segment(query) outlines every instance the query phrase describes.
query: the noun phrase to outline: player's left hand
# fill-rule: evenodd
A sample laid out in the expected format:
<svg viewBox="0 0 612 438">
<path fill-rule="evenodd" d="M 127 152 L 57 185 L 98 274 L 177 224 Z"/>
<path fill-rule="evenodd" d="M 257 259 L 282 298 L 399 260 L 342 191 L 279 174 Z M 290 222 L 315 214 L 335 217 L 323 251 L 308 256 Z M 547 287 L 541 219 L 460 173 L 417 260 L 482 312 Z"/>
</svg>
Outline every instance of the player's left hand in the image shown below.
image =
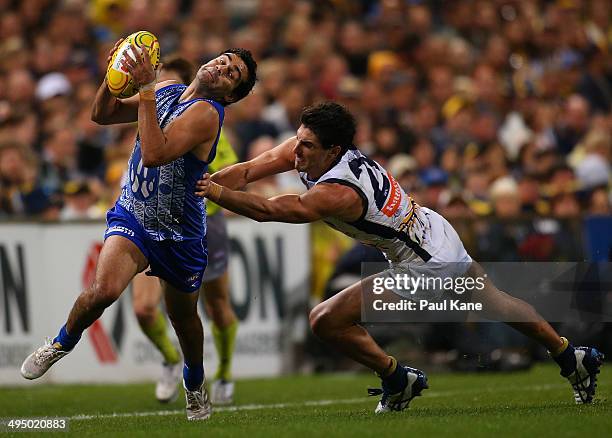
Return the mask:
<svg viewBox="0 0 612 438">
<path fill-rule="evenodd" d="M 197 196 L 204 197 L 208 198 L 214 201 L 218 200 L 222 187 L 211 180 L 211 176 L 209 173 L 205 173 L 201 179 L 196 182 L 196 189 L 195 193 Z"/>
<path fill-rule="evenodd" d="M 126 54 L 121 61 L 121 65 L 130 73 L 135 84 L 139 87 L 153 83 L 156 79 L 156 72 L 153 68 L 148 51 L 146 47 L 142 48 L 142 50 L 138 50 L 134 44 L 130 44 L 131 55 L 126 52 Z"/>
</svg>

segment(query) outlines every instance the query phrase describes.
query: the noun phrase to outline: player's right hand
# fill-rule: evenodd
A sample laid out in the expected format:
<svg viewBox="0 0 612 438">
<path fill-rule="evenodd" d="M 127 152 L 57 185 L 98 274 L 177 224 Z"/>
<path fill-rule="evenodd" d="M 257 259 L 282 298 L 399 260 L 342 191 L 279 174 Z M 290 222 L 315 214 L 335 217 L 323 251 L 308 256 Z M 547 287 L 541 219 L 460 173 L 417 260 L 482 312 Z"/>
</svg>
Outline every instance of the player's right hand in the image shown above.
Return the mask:
<svg viewBox="0 0 612 438">
<path fill-rule="evenodd" d="M 133 43 L 129 45 L 133 56 L 126 56 L 121 59 L 121 66 L 131 75 L 132 79 L 139 89 L 143 86 L 147 86 L 154 90 L 154 88 L 156 81 L 156 71 L 154 70 L 150 60 L 150 56 L 147 49 L 138 50 Z"/>
</svg>

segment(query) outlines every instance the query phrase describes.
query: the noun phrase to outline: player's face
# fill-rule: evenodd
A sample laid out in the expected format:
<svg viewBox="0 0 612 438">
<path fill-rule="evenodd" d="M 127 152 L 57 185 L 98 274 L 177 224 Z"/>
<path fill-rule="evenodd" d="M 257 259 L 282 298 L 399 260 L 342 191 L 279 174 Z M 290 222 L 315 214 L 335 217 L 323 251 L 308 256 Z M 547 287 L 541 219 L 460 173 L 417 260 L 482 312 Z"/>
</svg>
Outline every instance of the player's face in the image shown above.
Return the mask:
<svg viewBox="0 0 612 438">
<path fill-rule="evenodd" d="M 310 177 L 318 177 L 327 169 L 336 157 L 338 152 L 337 148 L 325 149 L 316 136 L 311 130 L 301 125 L 297 132 L 297 141 L 293 151 L 295 156 L 294 161 L 294 168 L 300 172 L 307 172 Z"/>
<path fill-rule="evenodd" d="M 229 102 L 233 101 L 232 93 L 237 86 L 247 79 L 248 75 L 248 70 L 245 64 L 238 55 L 231 53 L 226 53 L 218 57 L 201 66 L 196 75 L 200 83 L 213 97 L 222 98 Z"/>
</svg>

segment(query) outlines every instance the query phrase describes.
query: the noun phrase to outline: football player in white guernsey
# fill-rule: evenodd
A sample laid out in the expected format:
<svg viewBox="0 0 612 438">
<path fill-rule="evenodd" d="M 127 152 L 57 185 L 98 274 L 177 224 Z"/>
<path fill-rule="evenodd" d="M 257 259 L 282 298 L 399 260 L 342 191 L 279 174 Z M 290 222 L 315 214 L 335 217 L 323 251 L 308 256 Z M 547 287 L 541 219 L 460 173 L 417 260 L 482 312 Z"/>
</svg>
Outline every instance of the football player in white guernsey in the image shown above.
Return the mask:
<svg viewBox="0 0 612 438">
<path fill-rule="evenodd" d="M 321 220 L 364 243 L 379 248 L 386 256 L 393 268 L 410 267 L 415 273 L 433 266 L 459 262 L 468 267 L 470 274 L 484 276 L 482 268 L 470 258 L 453 228 L 444 218 L 432 210 L 418 206 L 380 165 L 363 155 L 353 145 L 356 126 L 353 116 L 342 106 L 330 101 L 304 109 L 297 135 L 251 161 L 231 166 L 212 175 L 207 174 L 196 184 L 196 194 L 207 197 L 225 208 L 258 221 L 305 223 Z M 427 388 L 427 377 L 421 370 L 399 365 L 395 359 L 387 355 L 360 324 L 362 308 L 362 288 L 371 286 L 358 282 L 316 306 L 310 313 L 310 325 L 316 335 L 348 356 L 376 372 L 382 380 L 382 389 L 371 391 L 372 395 L 382 394 L 376 413 L 406 409 L 410 400 Z M 546 347 L 561 369 L 561 375 L 570 380 L 577 403 L 590 403 L 595 392 L 595 380 L 604 356 L 594 348 L 573 346 L 556 332 L 530 305 L 499 290 L 487 278 L 484 289 L 472 293 L 472 301 L 483 303 L 482 317 L 504 321 L 521 321 L 508 324 Z M 287 194 L 267 199 L 256 194 L 237 191 L 253 181 L 293 169 L 297 170 L 308 190 L 303 194 Z"/>
</svg>

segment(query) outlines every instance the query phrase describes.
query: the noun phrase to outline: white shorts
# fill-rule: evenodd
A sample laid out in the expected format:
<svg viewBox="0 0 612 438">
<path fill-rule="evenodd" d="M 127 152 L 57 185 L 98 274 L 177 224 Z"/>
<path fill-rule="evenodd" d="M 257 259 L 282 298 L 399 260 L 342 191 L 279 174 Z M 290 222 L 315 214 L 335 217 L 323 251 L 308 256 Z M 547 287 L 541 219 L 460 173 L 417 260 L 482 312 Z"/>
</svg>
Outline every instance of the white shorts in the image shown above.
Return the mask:
<svg viewBox="0 0 612 438">
<path fill-rule="evenodd" d="M 427 263 L 431 261 L 445 263 L 468 263 L 473 260 L 466 251 L 458 234 L 449 222 L 443 216 L 432 210 L 421 206 L 430 222 L 431 237 L 430 235 L 432 249 L 429 250 L 432 257 Z"/>
<path fill-rule="evenodd" d="M 452 226 L 443 216 L 428 208 L 421 207 L 430 223 L 430 230 L 429 243 L 427 250 L 432 257 L 427 262 L 420 259 L 391 263 L 391 268 L 384 272 L 388 275 L 406 275 L 410 277 L 441 278 L 455 278 L 464 275 L 473 260 L 465 249 L 459 236 Z M 428 289 L 423 297 L 420 291 L 415 294 L 402 289 L 394 291 L 405 298 L 439 298 L 442 292 Z"/>
</svg>

